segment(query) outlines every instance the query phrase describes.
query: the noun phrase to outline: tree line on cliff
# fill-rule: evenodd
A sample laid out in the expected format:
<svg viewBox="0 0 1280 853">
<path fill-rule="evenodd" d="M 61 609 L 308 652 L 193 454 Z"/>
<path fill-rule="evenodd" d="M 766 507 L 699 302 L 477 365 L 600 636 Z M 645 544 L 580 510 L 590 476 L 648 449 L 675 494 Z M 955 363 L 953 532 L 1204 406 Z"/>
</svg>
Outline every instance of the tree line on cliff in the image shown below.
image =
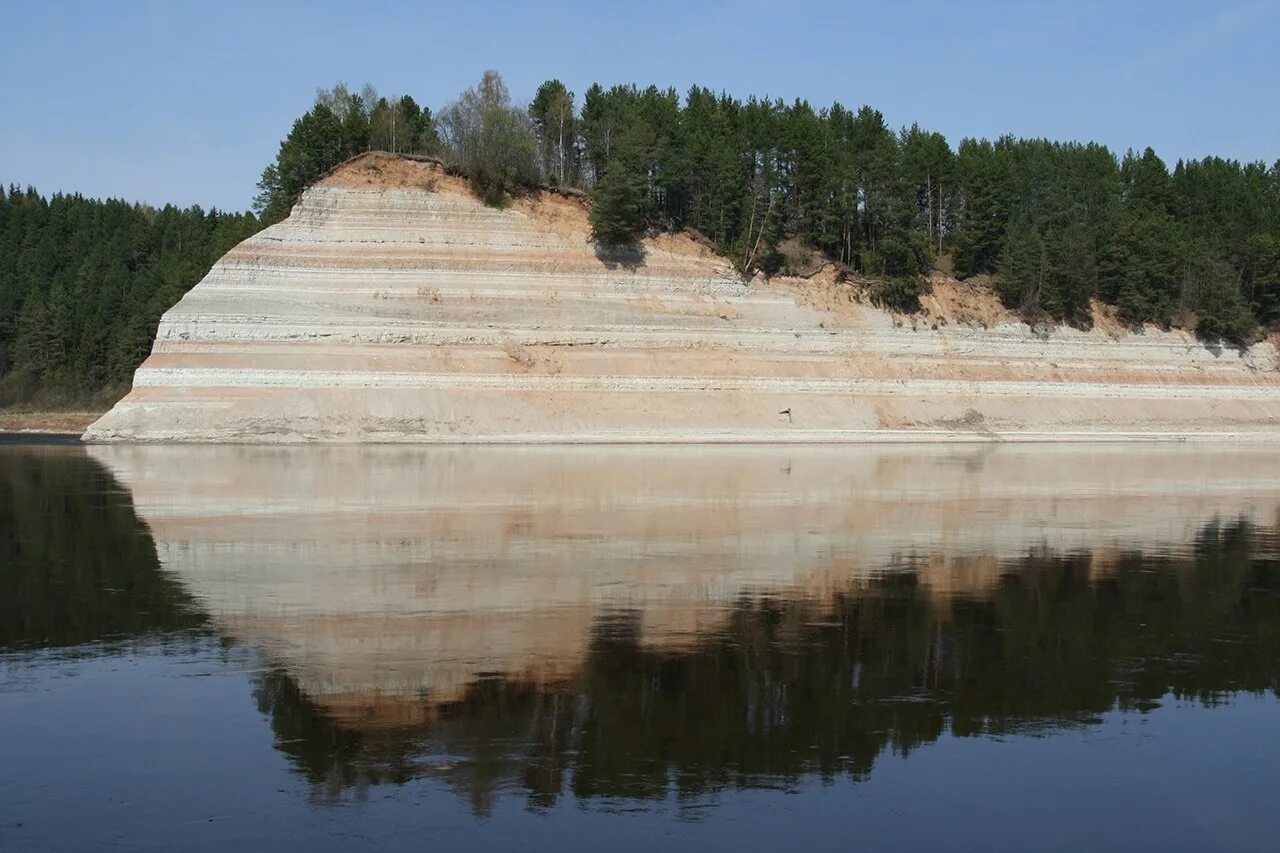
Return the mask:
<svg viewBox="0 0 1280 853">
<path fill-rule="evenodd" d="M 1116 305 L 1125 322 L 1194 326 L 1208 340 L 1251 341 L 1260 326 L 1280 326 L 1280 164 L 1245 163 L 1214 157 L 1178 162 L 1172 170 L 1150 149 L 1118 156 L 1100 144 L 1013 138 L 949 140 L 917 125 L 895 131 L 876 109 L 752 97 L 743 100 L 699 86 L 682 96 L 672 88 L 592 85 L 578 101 L 559 80 L 544 82 L 525 110 L 514 105 L 499 75 L 491 72 L 434 118 L 410 98 L 370 100 L 343 87 L 321 91 L 314 108 L 298 120 L 263 179 L 258 209 L 268 222 L 283 216 L 304 187 L 333 165 L 364 150 L 388 148 L 387 114 L 413 131 L 390 143 L 390 150 L 440 156 L 476 182 L 478 193 L 497 204 L 512 190 L 539 185 L 584 189 L 591 194 L 593 238 L 605 245 L 627 244 L 650 230 L 694 229 L 708 238 L 746 274 L 788 272 L 797 250 L 831 260 L 841 271 L 877 280 L 871 295 L 892 308 L 914 309 L 932 267 L 950 264 L 960 277 L 989 273 L 1005 303 L 1028 319 L 1089 323 L 1093 298 Z"/>
</svg>

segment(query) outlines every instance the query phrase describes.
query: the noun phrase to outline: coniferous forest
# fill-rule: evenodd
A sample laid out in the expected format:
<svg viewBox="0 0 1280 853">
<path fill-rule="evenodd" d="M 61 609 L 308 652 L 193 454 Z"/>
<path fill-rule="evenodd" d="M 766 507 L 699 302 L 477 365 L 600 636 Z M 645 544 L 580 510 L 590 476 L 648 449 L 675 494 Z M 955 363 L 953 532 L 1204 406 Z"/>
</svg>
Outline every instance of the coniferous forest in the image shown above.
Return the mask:
<svg viewBox="0 0 1280 853">
<path fill-rule="evenodd" d="M 76 195 L 40 196 L 35 189 L 0 188 L 0 405 L 29 404 L 50 408 L 106 407 L 127 389 L 134 371 L 150 350 L 160 316 L 197 282 L 220 256 L 259 228 L 257 218 L 250 213 L 228 214 L 196 207 L 156 209 L 119 200 L 95 200 Z"/>
<path fill-rule="evenodd" d="M 750 97 L 745 101 L 698 86 L 681 95 L 673 89 L 592 85 L 579 100 L 557 79 L 541 85 L 526 110 L 514 105 L 499 75 L 491 72 L 434 118 L 410 98 L 369 100 L 340 86 L 321 92 L 313 109 L 298 121 L 260 183 L 259 210 L 269 222 L 285 214 L 301 189 L 337 162 L 367 149 L 387 149 L 394 123 L 405 129 L 389 149 L 439 155 L 476 183 L 477 192 L 493 204 L 512 191 L 538 184 L 586 189 L 591 194 L 593 237 L 603 244 L 626 244 L 649 230 L 694 229 L 709 239 L 746 274 L 786 272 L 795 250 L 828 258 L 846 272 L 880 281 L 879 301 L 900 311 L 916 308 L 929 270 L 940 265 L 959 276 L 992 275 L 1000 297 L 1031 322 L 1089 323 L 1093 298 L 1115 305 L 1123 321 L 1193 328 L 1206 340 L 1248 344 L 1266 328 L 1280 326 L 1280 163 L 1241 163 L 1216 157 L 1177 162 L 1172 169 L 1150 149 L 1118 155 L 1100 144 L 1012 138 L 949 140 L 916 125 L 895 131 L 879 111 Z"/>
<path fill-rule="evenodd" d="M 601 245 L 626 245 L 651 230 L 693 229 L 712 241 L 745 274 L 789 272 L 798 254 L 829 259 L 845 274 L 880 282 L 872 297 L 891 308 L 912 310 L 936 266 L 960 276 L 990 275 L 1001 298 L 1031 322 L 1088 323 L 1093 298 L 1115 305 L 1123 321 L 1193 328 L 1207 341 L 1246 344 L 1280 325 L 1280 163 L 1243 163 L 1211 156 L 1168 165 L 1150 148 L 1118 154 L 1099 144 L 1005 137 L 954 141 L 915 125 L 894 130 L 878 110 L 753 97 L 744 100 L 696 86 L 682 96 L 674 89 L 592 85 L 580 98 L 555 79 L 540 86 L 526 108 L 515 103 L 498 73 L 491 72 L 436 114 L 409 96 L 384 97 L 368 86 L 356 93 L 342 84 L 319 92 L 314 106 L 295 122 L 260 180 L 254 214 L 147 206 L 71 195 L 40 196 L 34 189 L 0 188 L 0 405 L 68 406 L 121 392 L 150 347 L 159 316 L 203 276 L 218 257 L 261 227 L 282 219 L 305 187 L 339 162 L 369 149 L 436 156 L 470 179 L 486 202 L 501 206 L 510 195 L 538 185 L 584 189 L 592 197 L 592 235 Z"/>
</svg>

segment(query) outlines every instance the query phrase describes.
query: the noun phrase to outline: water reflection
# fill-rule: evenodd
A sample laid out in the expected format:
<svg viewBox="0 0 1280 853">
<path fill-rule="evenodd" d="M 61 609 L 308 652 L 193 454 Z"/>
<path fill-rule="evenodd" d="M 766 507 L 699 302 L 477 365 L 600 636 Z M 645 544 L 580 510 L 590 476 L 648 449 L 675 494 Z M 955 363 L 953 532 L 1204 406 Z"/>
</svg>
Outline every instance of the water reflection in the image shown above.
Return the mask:
<svg viewBox="0 0 1280 853">
<path fill-rule="evenodd" d="M 722 626 L 688 648 L 666 650 L 644 644 L 638 612 L 599 618 L 576 678 L 555 686 L 499 676 L 480 678 L 457 699 L 432 708 L 433 725 L 388 726 L 381 718 L 364 727 L 334 720 L 280 670 L 262 677 L 256 695 L 285 749 L 313 782 L 335 797 L 343 787 L 407 781 L 423 774 L 445 779 L 484 814 L 502 789 L 522 788 L 532 806 L 549 806 L 569 791 L 578 798 L 664 799 L 672 791 L 690 799 L 727 787 L 785 787 L 806 774 L 863 779 L 886 751 L 905 755 L 943 735 L 1006 734 L 1088 724 L 1110 709 L 1151 710 L 1167 694 L 1214 704 L 1235 691 L 1280 693 L 1280 569 L 1274 553 L 1274 535 L 1240 521 L 1207 524 L 1187 555 L 1152 557 L 1136 551 L 1119 554 L 1099 579 L 1093 555 L 1039 553 L 1001 564 L 994 587 L 982 594 L 938 596 L 920 571 L 897 572 L 851 585 L 828 600 L 777 597 L 743 598 L 727 608 Z"/>
<path fill-rule="evenodd" d="M 135 512 L 131 497 L 108 472 L 76 449 L 46 446 L 15 446 L 0 448 L 0 567 L 0 649 L 45 648 L 127 641 L 153 632 L 198 626 L 204 620 L 185 589 L 160 567 L 150 533 Z"/>
<path fill-rule="evenodd" d="M 1279 460 L 1263 448 L 1214 451 L 1139 446 L 1086 448 L 502 449 L 113 447 L 0 454 L 0 537 L 13 548 L 4 582 L 24 596 L 20 629 L 5 611 L 5 642 L 74 643 L 207 621 L 226 641 L 256 649 L 266 666 L 253 676 L 253 697 L 275 732 L 276 746 L 324 799 L 429 777 L 448 785 L 484 815 L 503 792 L 516 791 L 538 810 L 569 796 L 604 804 L 678 797 L 693 804 L 725 788 L 790 788 L 807 777 L 864 779 L 886 753 L 908 754 L 944 735 L 1003 734 L 1086 726 L 1110 709 L 1149 710 L 1169 694 L 1214 704 L 1237 692 L 1280 692 Z M 74 582 L 46 582 L 72 564 Z"/>
</svg>

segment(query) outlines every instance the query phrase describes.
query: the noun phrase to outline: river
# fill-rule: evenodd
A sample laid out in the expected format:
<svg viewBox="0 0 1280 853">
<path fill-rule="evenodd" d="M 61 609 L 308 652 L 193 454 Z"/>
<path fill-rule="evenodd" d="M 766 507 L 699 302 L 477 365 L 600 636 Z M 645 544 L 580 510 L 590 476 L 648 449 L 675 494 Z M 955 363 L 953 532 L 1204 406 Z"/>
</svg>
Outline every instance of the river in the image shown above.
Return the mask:
<svg viewBox="0 0 1280 853">
<path fill-rule="evenodd" d="M 7 446 L 0 459 L 0 850 L 165 849 L 794 849 L 1273 849 L 1280 824 L 1280 456 L 1265 445 L 987 445 L 843 447 L 367 447 Z"/>
</svg>

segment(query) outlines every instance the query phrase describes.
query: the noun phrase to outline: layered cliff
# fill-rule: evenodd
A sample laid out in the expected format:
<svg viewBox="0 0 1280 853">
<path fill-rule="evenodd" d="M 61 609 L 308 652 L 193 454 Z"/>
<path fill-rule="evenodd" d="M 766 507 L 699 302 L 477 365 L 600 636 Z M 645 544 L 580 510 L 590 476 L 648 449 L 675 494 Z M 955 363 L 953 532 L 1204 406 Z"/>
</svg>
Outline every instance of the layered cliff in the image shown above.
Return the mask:
<svg viewBox="0 0 1280 853">
<path fill-rule="evenodd" d="M 685 235 L 648 240 L 636 253 L 599 254 L 589 241 L 585 209 L 578 200 L 545 193 L 500 211 L 481 205 L 461 182 L 429 164 L 370 154 L 342 167 L 305 193 L 289 217 L 233 249 L 162 319 L 152 354 L 136 373 L 133 390 L 85 434 L 89 440 L 220 441 L 620 442 L 945 440 L 959 438 L 1272 437 L 1280 433 L 1280 374 L 1275 346 L 1264 342 L 1245 352 L 1209 349 L 1185 333 L 1059 330 L 1041 334 L 1007 316 L 948 313 L 947 293 L 930 301 L 928 317 L 902 318 L 858 303 L 849 288 L 820 273 L 812 278 L 742 281 L 724 260 Z"/>
</svg>

